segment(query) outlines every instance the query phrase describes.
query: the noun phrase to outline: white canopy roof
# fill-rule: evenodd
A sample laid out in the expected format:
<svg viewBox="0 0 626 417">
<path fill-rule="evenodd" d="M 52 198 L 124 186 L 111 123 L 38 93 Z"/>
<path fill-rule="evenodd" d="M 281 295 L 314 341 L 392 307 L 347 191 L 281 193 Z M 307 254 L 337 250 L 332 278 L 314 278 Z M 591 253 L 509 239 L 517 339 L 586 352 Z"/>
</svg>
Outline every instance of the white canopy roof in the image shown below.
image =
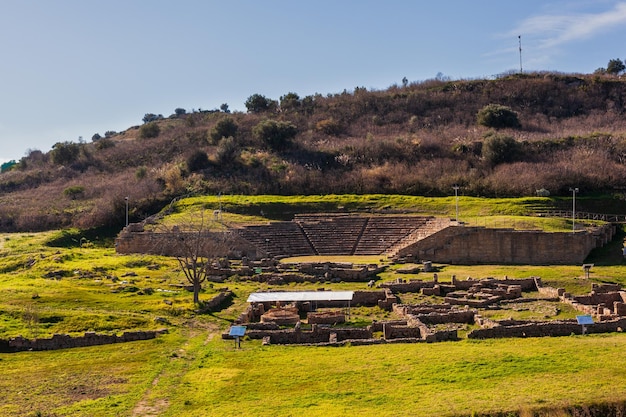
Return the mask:
<svg viewBox="0 0 626 417">
<path fill-rule="evenodd" d="M 283 302 L 304 301 L 351 301 L 353 297 L 354 291 L 300 291 L 296 292 L 257 292 L 253 293 L 248 297 L 247 302 L 274 302 L 279 301 Z"/>
</svg>

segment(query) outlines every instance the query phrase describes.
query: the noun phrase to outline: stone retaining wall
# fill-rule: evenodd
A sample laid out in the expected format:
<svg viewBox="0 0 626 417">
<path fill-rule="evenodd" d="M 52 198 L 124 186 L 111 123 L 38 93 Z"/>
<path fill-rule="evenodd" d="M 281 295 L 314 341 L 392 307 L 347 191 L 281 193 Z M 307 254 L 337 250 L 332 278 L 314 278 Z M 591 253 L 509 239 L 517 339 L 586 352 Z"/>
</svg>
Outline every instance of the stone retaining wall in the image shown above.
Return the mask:
<svg viewBox="0 0 626 417">
<path fill-rule="evenodd" d="M 383 325 L 384 338 L 387 340 L 392 339 L 413 338 L 422 339 L 422 333 L 419 326 L 407 326 L 388 324 Z"/>
<path fill-rule="evenodd" d="M 554 264 L 582 264 L 592 249 L 602 246 L 611 239 L 615 232 L 615 226 L 607 225 L 591 232 L 583 231 L 575 233 L 548 233 L 540 231 L 522 231 L 510 229 L 489 229 L 480 227 L 452 226 L 423 239 L 399 251 L 397 256 L 402 257 L 411 256 L 415 259 L 427 259 L 434 262 L 456 264 L 467 264 L 478 263 L 547 265 Z"/>
<path fill-rule="evenodd" d="M 478 227 L 456 226 L 449 226 L 397 251 L 397 257 L 455 264 L 478 263 L 516 264 L 581 264 L 592 249 L 602 246 L 612 239 L 615 232 L 615 225 L 606 225 L 591 232 L 583 231 L 572 233 L 548 233 L 540 231 L 522 231 L 510 229 L 490 229 Z M 116 249 L 118 253 L 149 253 L 173 256 L 180 253 L 179 242 L 180 233 L 164 234 L 143 231 L 142 226 L 128 225 L 116 239 Z M 233 237 L 237 240 L 232 246 L 239 255 L 257 259 L 264 251 L 243 238 Z M 363 280 L 373 273 L 367 269 L 336 271 L 336 279 L 347 280 Z M 282 243 L 276 248 L 285 248 L 282 252 L 289 252 L 290 244 L 295 244 L 293 233 L 273 237 L 272 244 Z M 350 255 L 354 245 L 348 245 L 349 249 L 344 248 L 333 254 L 341 254 Z M 285 256 L 289 253 L 277 253 L 276 256 Z"/>
<path fill-rule="evenodd" d="M 121 336 L 98 334 L 94 332 L 87 332 L 82 336 L 72 336 L 64 334 L 56 334 L 47 339 L 37 339 L 29 340 L 20 336 L 6 340 L 0 340 L 0 352 L 4 353 L 8 353 L 24 351 L 41 351 L 93 346 L 144 340 L 153 339 L 160 334 L 167 333 L 166 329 L 165 330 L 124 332 Z"/>
<path fill-rule="evenodd" d="M 231 291 L 224 289 L 209 301 L 204 303 L 203 312 L 209 312 L 218 311 L 223 303 L 233 297 L 233 293 Z"/>
<path fill-rule="evenodd" d="M 557 322 L 535 322 L 518 325 L 506 326 L 499 325 L 489 328 L 477 329 L 468 333 L 467 337 L 473 339 L 499 338 L 514 337 L 534 337 L 557 336 L 567 336 L 573 334 L 582 334 L 582 326 L 575 321 L 559 321 Z M 601 322 L 591 325 L 586 326 L 586 333 L 605 333 L 623 331 L 626 327 L 626 318 L 621 318 L 616 320 Z"/>
<path fill-rule="evenodd" d="M 246 335 L 253 339 L 263 339 L 268 337 L 271 344 L 312 344 L 328 342 L 332 340 L 338 342 L 354 339 L 372 339 L 372 331 L 368 328 L 333 328 L 314 325 L 310 331 L 298 329 L 274 330 L 247 330 Z M 222 335 L 223 338 L 228 338 L 227 335 Z"/>
</svg>

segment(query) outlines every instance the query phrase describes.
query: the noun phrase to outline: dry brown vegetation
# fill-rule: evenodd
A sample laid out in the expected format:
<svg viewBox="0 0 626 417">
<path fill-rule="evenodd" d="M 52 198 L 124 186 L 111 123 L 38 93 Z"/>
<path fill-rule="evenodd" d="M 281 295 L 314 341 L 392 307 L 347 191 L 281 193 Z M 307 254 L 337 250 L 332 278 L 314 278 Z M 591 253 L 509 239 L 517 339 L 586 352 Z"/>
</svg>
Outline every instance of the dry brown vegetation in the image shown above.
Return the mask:
<svg viewBox="0 0 626 417">
<path fill-rule="evenodd" d="M 587 194 L 613 192 L 626 182 L 626 81 L 611 75 L 576 75 L 536 73 L 504 76 L 489 80 L 431 80 L 375 91 L 358 88 L 338 94 L 299 97 L 294 94 L 263 111 L 244 113 L 194 112 L 148 122 L 157 128 L 146 134 L 146 125 L 88 143 L 78 143 L 79 154 L 62 154 L 67 142 L 47 153 L 32 151 L 10 170 L 0 175 L 0 231 L 24 231 L 73 226 L 82 227 L 119 226 L 124 222 L 125 196 L 131 200 L 131 221 L 143 219 L 177 196 L 189 194 L 274 194 L 393 193 L 416 195 L 449 195 L 453 185 L 459 184 L 465 195 L 488 196 L 528 196 L 545 187 L 553 195 L 567 195 L 570 186 L 578 187 Z M 495 130 L 477 124 L 476 113 L 489 104 L 505 105 L 518 114 L 521 127 Z M 277 138 L 261 138 L 256 127 L 268 120 L 279 122 Z M 289 136 L 279 130 L 291 125 Z M 294 126 L 298 129 L 294 138 L 290 137 Z M 219 138 L 221 131 L 232 136 Z"/>
</svg>

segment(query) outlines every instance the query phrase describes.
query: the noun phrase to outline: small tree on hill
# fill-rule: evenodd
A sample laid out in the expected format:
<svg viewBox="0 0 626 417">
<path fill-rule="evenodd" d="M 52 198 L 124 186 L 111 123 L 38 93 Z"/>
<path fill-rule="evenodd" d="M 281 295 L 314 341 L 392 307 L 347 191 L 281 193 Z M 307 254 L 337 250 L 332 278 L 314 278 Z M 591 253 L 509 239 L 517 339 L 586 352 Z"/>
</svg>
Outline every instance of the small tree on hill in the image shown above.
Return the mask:
<svg viewBox="0 0 626 417">
<path fill-rule="evenodd" d="M 253 129 L 253 134 L 270 148 L 276 150 L 285 149 L 298 132 L 298 130 L 296 126 L 289 122 L 284 122 L 272 120 L 265 120 L 257 124 Z"/>
<path fill-rule="evenodd" d="M 285 95 L 280 97 L 280 107 L 282 111 L 294 111 L 298 110 L 301 104 L 300 98 L 298 94 L 290 92 Z"/>
<path fill-rule="evenodd" d="M 76 161 L 80 153 L 80 144 L 67 141 L 65 142 L 59 142 L 53 145 L 52 149 L 50 153 L 51 159 L 54 164 L 61 165 L 68 165 Z"/>
<path fill-rule="evenodd" d="M 608 62 L 606 72 L 610 74 L 617 75 L 625 71 L 626 69 L 626 64 L 622 61 L 619 59 L 612 59 Z"/>
<path fill-rule="evenodd" d="M 217 143 L 220 139 L 228 137 L 235 137 L 238 130 L 238 126 L 234 120 L 230 117 L 225 117 L 217 122 L 209 134 L 211 139 L 213 143 Z"/>
<path fill-rule="evenodd" d="M 246 100 L 245 105 L 249 113 L 260 113 L 268 111 L 276 107 L 276 102 L 260 94 L 254 94 Z"/>
<path fill-rule="evenodd" d="M 154 121 L 163 119 L 163 115 L 161 114 L 157 115 L 157 114 L 148 113 L 146 114 L 145 114 L 142 120 L 145 123 L 149 123 Z"/>
</svg>

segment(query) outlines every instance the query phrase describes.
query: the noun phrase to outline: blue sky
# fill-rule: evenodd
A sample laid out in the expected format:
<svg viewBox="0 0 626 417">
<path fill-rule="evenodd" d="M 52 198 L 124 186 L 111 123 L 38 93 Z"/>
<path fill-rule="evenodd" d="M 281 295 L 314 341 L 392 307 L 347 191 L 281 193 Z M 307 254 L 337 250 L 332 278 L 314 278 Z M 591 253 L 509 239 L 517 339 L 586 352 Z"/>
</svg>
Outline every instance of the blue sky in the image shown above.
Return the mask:
<svg viewBox="0 0 626 417">
<path fill-rule="evenodd" d="M 291 91 L 300 95 L 336 93 L 359 86 L 382 90 L 406 77 L 410 82 L 431 79 L 440 73 L 453 79 L 489 77 L 519 68 L 518 35 L 522 41 L 522 64 L 524 71 L 544 70 L 571 73 L 590 73 L 614 58 L 626 59 L 623 48 L 626 31 L 626 1 L 601 0 L 541 1 L 450 0 L 424 1 L 317 0 L 313 1 L 283 0 L 181 0 L 177 1 L 145 0 L 0 0 L 0 161 L 22 158 L 30 148 L 48 152 L 55 142 L 85 140 L 109 130 L 120 131 L 140 123 L 145 113 L 171 115 L 178 106 L 187 109 L 214 109 L 227 102 L 232 110 L 245 110 L 245 99 L 256 92 L 275 99 Z"/>
</svg>

